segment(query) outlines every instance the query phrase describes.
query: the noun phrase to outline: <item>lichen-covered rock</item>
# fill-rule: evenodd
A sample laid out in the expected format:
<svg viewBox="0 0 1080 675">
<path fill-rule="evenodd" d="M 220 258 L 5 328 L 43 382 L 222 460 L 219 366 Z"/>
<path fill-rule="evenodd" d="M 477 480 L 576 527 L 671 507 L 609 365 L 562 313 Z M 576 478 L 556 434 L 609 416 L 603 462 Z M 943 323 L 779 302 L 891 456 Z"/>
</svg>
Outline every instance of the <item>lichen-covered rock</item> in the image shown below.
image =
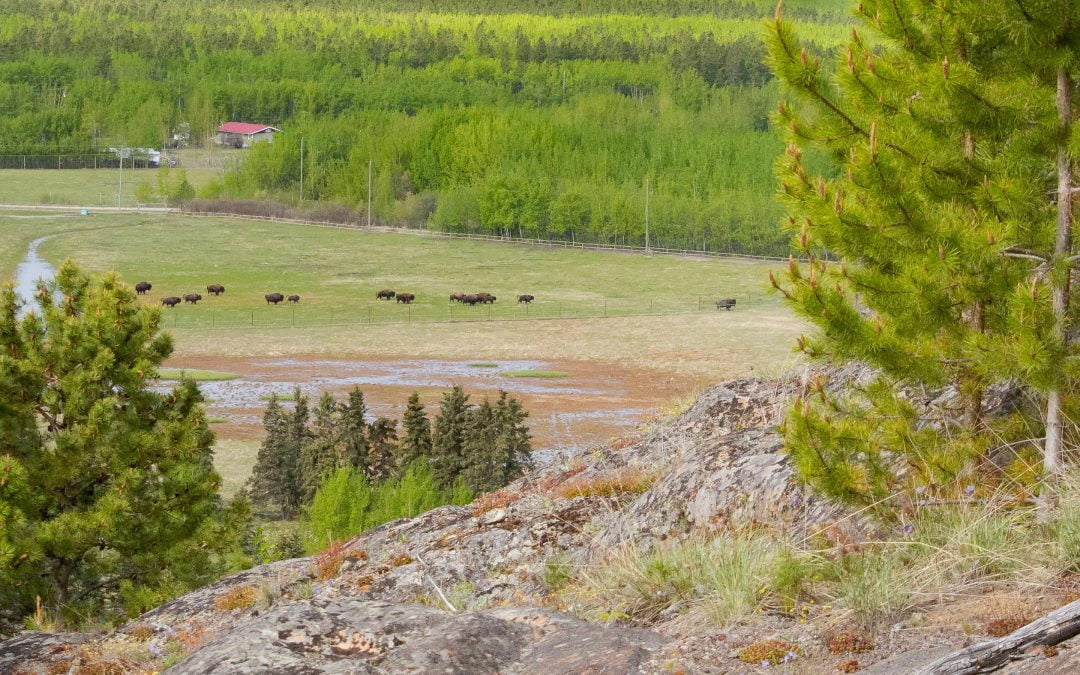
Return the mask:
<svg viewBox="0 0 1080 675">
<path fill-rule="evenodd" d="M 93 639 L 95 635 L 87 633 L 54 633 L 38 631 L 31 631 L 19 635 L 0 644 L 0 674 L 36 675 L 51 672 L 51 668 L 60 663 L 69 661 L 74 650 Z"/>
<path fill-rule="evenodd" d="M 644 631 L 591 626 L 560 614 L 532 608 L 474 613 L 450 613 L 429 607 L 340 598 L 332 600 L 307 600 L 280 607 L 240 624 L 177 665 L 171 672 L 195 675 L 225 672 L 322 673 L 556 673 L 579 672 L 619 674 L 641 672 L 640 668 L 666 641 L 658 635 Z"/>
</svg>

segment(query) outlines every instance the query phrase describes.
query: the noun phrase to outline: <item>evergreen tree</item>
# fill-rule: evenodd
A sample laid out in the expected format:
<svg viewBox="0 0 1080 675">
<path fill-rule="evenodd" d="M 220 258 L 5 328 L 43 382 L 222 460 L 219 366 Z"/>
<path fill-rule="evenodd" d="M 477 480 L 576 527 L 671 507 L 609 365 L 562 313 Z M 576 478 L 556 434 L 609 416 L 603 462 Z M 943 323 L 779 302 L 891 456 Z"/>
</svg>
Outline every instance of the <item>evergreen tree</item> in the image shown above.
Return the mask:
<svg viewBox="0 0 1080 675">
<path fill-rule="evenodd" d="M 504 485 L 501 457 L 499 457 L 497 442 L 498 427 L 495 409 L 486 398 L 479 406 L 469 411 L 463 448 L 462 470 L 459 477 L 474 493 L 490 492 Z"/>
<path fill-rule="evenodd" d="M 399 447 L 399 466 L 406 467 L 421 457 L 427 457 L 431 454 L 432 446 L 430 422 L 426 415 L 418 393 L 414 392 L 409 398 L 402 422 L 404 434 Z"/>
<path fill-rule="evenodd" d="M 500 391 L 500 396 L 495 406 L 494 413 L 496 429 L 494 436 L 496 450 L 495 454 L 499 463 L 498 469 L 501 485 L 506 485 L 518 478 L 534 466 L 529 429 L 524 423 L 528 415 L 519 400 L 509 396 L 505 391 Z"/>
<path fill-rule="evenodd" d="M 369 452 L 368 475 L 372 482 L 384 481 L 393 476 L 397 468 L 395 459 L 397 455 L 396 448 L 397 433 L 396 428 L 397 422 L 380 416 L 369 426 L 368 435 L 370 446 Z"/>
<path fill-rule="evenodd" d="M 440 484 L 444 486 L 450 486 L 456 481 L 465 466 L 464 447 L 469 418 L 468 397 L 460 386 L 454 386 L 451 391 L 446 393 L 441 404 L 439 413 L 435 420 L 432 438 L 431 468 Z"/>
<path fill-rule="evenodd" d="M 324 391 L 315 409 L 312 435 L 300 450 L 301 503 L 308 504 L 325 478 L 341 465 L 342 455 L 340 444 L 342 435 L 339 406 L 331 393 Z"/>
<path fill-rule="evenodd" d="M 65 262 L 52 282 L 40 284 L 35 311 L 19 318 L 21 304 L 10 282 L 0 288 L 0 622 L 20 619 L 33 609 L 36 596 L 63 618 L 91 610 L 107 598 L 146 596 L 156 588 L 183 588 L 207 581 L 222 570 L 213 556 L 233 543 L 216 493 L 220 480 L 212 465 L 212 435 L 207 426 L 202 399 L 194 383 L 186 380 L 166 394 L 148 389 L 158 367 L 172 351 L 172 339 L 160 333 L 161 317 L 158 309 L 143 306 L 115 274 L 89 276 Z"/>
<path fill-rule="evenodd" d="M 1018 2 L 962 0 L 944 5 L 863 0 L 857 12 L 877 36 L 871 43 L 855 32 L 833 73 L 801 46 L 778 12 L 768 36 L 770 59 L 775 72 L 799 96 L 809 115 L 783 104 L 777 120 L 788 130 L 789 149 L 779 162 L 783 195 L 791 214 L 787 223 L 807 263 L 790 262 L 786 281 L 772 280 L 793 307 L 819 329 L 799 341 L 799 348 L 812 358 L 837 362 L 860 360 L 879 369 L 878 379 L 850 392 L 830 393 L 819 383 L 793 407 L 786 424 L 787 447 L 801 476 L 832 495 L 871 504 L 915 481 L 930 487 L 948 485 L 996 440 L 1010 440 L 1003 430 L 988 435 L 982 413 L 984 391 L 993 383 L 1016 375 L 1041 389 L 1063 381 L 1061 330 L 1068 312 L 1053 314 L 1049 295 L 1058 309 L 1067 273 L 1030 280 L 1026 260 L 1061 262 L 1068 246 L 1054 248 L 1054 166 L 1063 150 L 1062 123 L 1053 114 L 1055 68 L 1042 68 L 1049 76 L 1031 73 L 1032 48 L 1056 63 L 1074 63 L 1076 12 L 1067 1 L 1041 3 L 1033 15 Z M 922 419 L 899 392 L 901 385 L 955 386 L 964 409 L 933 425 Z M 826 151 L 840 168 L 834 176 L 814 175 L 803 158 L 806 147 Z M 1068 47 L 1049 48 L 1055 40 Z"/>
<path fill-rule="evenodd" d="M 367 475 L 368 467 L 369 443 L 367 436 L 366 407 L 362 391 L 358 387 L 349 393 L 348 400 L 342 409 L 341 424 L 342 444 L 345 462 L 354 469 L 358 469 L 363 475 Z"/>
<path fill-rule="evenodd" d="M 291 440 L 290 427 L 290 415 L 280 404 L 275 394 L 271 394 L 263 419 L 265 436 L 257 455 L 256 462 L 249 484 L 249 490 L 253 501 L 258 505 L 271 506 L 280 510 L 282 519 L 292 518 L 299 503 L 301 492 L 298 449 Z"/>
</svg>

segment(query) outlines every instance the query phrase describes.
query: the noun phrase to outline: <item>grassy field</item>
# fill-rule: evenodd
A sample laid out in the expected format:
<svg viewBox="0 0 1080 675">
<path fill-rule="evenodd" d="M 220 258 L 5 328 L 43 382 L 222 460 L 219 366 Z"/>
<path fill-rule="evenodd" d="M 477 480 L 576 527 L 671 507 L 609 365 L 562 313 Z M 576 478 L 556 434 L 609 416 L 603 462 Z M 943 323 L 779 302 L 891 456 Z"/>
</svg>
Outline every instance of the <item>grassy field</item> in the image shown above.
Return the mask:
<svg viewBox="0 0 1080 675">
<path fill-rule="evenodd" d="M 118 206 L 117 192 L 120 187 L 120 171 L 116 169 L 67 169 L 59 170 L 37 169 L 0 169 L 0 204 L 32 204 L 102 206 Z M 155 184 L 157 176 L 157 169 L 124 169 L 121 206 L 132 207 L 136 205 L 135 191 L 138 185 L 144 181 Z M 221 172 L 215 169 L 197 168 L 186 168 L 188 179 L 197 189 Z"/>
<path fill-rule="evenodd" d="M 180 216 L 94 214 L 83 218 L 48 217 L 31 219 L 0 215 L 0 271 L 9 276 L 29 240 L 44 233 L 63 233 L 44 242 L 39 253 L 55 263 L 69 257 L 94 270 L 116 269 L 131 283 L 145 278 L 155 285 L 144 301 L 157 304 L 162 296 L 201 292 L 212 282 L 225 285 L 226 294 L 164 311 L 181 354 L 259 355 L 264 354 L 338 354 L 445 357 L 477 361 L 511 358 L 609 361 L 712 378 L 781 366 L 791 362 L 790 345 L 801 326 L 773 295 L 765 293 L 768 265 L 751 262 L 544 249 L 529 246 L 440 239 L 219 218 L 195 219 Z M 495 305 L 470 307 L 448 302 L 450 292 L 491 292 L 499 298 Z M 417 294 L 412 306 L 377 300 L 374 293 L 383 287 Z M 262 297 L 269 292 L 301 295 L 299 305 L 268 305 Z M 734 312 L 717 312 L 710 303 L 717 297 L 737 297 L 740 303 Z M 537 296 L 529 309 L 514 301 L 521 292 Z M 486 321 L 490 319 L 549 319 L 542 321 Z"/>
</svg>

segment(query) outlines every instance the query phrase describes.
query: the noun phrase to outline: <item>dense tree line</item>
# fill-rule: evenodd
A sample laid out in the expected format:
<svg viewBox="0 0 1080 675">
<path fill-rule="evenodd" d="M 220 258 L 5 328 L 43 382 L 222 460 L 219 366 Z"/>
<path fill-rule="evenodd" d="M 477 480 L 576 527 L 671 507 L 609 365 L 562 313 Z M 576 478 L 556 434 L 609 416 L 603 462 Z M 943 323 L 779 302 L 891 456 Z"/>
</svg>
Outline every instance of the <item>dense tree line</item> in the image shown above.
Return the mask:
<svg viewBox="0 0 1080 675">
<path fill-rule="evenodd" d="M 302 7 L 242 2 L 135 3 L 125 0 L 95 0 L 91 3 L 0 1 L 0 153 L 79 153 L 112 145 L 161 146 L 180 128 L 189 129 L 193 146 L 207 143 L 220 121 L 241 119 L 283 127 L 284 143 L 257 149 L 240 173 L 213 187 L 209 196 L 317 199 L 357 205 L 367 201 L 367 162 L 375 163 L 374 213 L 380 221 L 394 224 L 643 244 L 645 181 L 651 182 L 654 245 L 784 254 L 787 237 L 778 231 L 770 168 L 783 143 L 767 122 L 776 94 L 758 35 L 764 1 L 712 5 L 684 0 L 657 3 L 651 10 L 637 3 L 556 0 L 494 8 L 490 2 L 457 2 L 429 10 L 423 2 L 307 3 Z M 847 31 L 835 0 L 824 15 L 813 14 L 811 53 L 826 54 Z M 299 191 L 299 137 L 306 138 L 304 195 Z"/>
<path fill-rule="evenodd" d="M 502 392 L 494 404 L 486 399 L 480 405 L 471 407 L 463 390 L 457 386 L 446 394 L 434 422 L 428 418 L 417 394 L 410 396 L 403 418 L 400 436 L 397 421 L 382 417 L 369 421 L 362 390 L 355 388 L 341 404 L 327 391 L 319 399 L 312 412 L 308 398 L 296 390 L 293 410 L 286 410 L 273 395 L 264 414 L 265 435 L 248 488 L 254 504 L 280 512 L 281 518 L 292 519 L 311 503 L 324 483 L 341 469 L 347 469 L 367 487 L 399 480 L 420 463 L 424 469 L 413 469 L 410 480 L 431 475 L 434 494 L 457 495 L 488 492 L 511 482 L 533 465 L 530 437 L 525 421 L 527 415 L 519 401 Z"/>
</svg>

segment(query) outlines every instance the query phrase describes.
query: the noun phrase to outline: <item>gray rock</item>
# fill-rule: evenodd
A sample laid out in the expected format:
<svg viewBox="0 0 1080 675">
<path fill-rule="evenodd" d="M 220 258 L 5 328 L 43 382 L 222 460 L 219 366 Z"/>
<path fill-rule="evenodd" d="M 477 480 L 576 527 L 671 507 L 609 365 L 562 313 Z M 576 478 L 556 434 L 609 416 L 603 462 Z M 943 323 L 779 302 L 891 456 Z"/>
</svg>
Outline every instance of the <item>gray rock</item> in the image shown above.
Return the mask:
<svg viewBox="0 0 1080 675">
<path fill-rule="evenodd" d="M 38 631 L 28 631 L 0 643 L 0 674 L 17 673 L 29 675 L 50 672 L 51 665 L 67 658 L 72 651 L 93 639 L 95 635 L 86 633 L 54 633 Z"/>
<path fill-rule="evenodd" d="M 643 631 L 591 626 L 561 614 L 535 608 L 475 613 L 451 614 L 430 607 L 366 601 L 355 598 L 338 598 L 326 601 L 300 601 L 243 622 L 180 663 L 170 673 L 203 674 L 222 672 L 326 673 L 570 673 L 635 673 L 667 641 L 659 635 Z"/>
</svg>

